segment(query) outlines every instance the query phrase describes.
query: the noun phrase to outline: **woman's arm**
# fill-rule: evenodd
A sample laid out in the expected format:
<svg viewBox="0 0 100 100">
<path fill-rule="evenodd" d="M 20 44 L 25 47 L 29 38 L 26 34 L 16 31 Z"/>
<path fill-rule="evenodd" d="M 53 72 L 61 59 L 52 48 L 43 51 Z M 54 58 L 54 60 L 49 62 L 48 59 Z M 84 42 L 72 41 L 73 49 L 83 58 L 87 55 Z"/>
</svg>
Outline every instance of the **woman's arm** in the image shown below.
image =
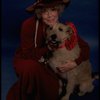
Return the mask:
<svg viewBox="0 0 100 100">
<path fill-rule="evenodd" d="M 17 55 L 19 55 L 25 59 L 28 59 L 31 58 L 29 59 L 33 58 L 38 59 L 48 51 L 48 48 L 45 46 L 41 47 L 43 46 L 35 48 L 34 43 L 34 39 L 35 27 L 36 19 L 33 17 L 32 17 L 28 19 L 23 22 L 22 25 L 20 35 L 20 49 L 18 53 L 17 51 Z M 41 41 L 41 44 L 38 45 L 42 45 L 44 43 L 45 45 L 44 41 Z M 38 33 L 41 34 L 40 36 L 42 37 L 42 33 Z"/>
<path fill-rule="evenodd" d="M 76 60 L 75 58 L 75 62 L 77 63 L 78 66 L 82 61 L 88 60 L 90 57 L 90 48 L 87 42 L 86 42 L 78 36 L 78 42 L 80 49 L 80 54 L 78 58 Z"/>
<path fill-rule="evenodd" d="M 74 31 L 76 35 L 77 34 L 77 41 L 79 45 L 80 49 L 80 53 L 78 58 L 74 60 L 68 60 L 67 63 L 61 66 L 58 66 L 58 70 L 62 72 L 65 72 L 70 70 L 74 68 L 78 65 L 83 61 L 88 60 L 90 56 L 90 48 L 87 42 L 86 42 L 82 39 L 81 39 L 77 33 L 77 32 L 76 28 L 75 28 L 74 24 L 69 22 L 69 23 L 66 24 L 69 25 L 73 31 L 73 33 Z M 75 42 L 75 41 L 74 40 L 74 42 Z M 73 47 L 73 46 L 72 45 L 72 47 Z"/>
<path fill-rule="evenodd" d="M 89 59 L 90 55 L 90 48 L 87 42 L 82 39 L 78 34 L 77 30 L 74 24 L 70 22 L 65 23 L 70 26 L 73 31 L 77 36 L 77 41 L 79 45 L 80 49 L 80 54 L 78 58 L 76 59 L 75 60 L 75 61 L 78 66 L 81 62 L 86 60 Z"/>
</svg>

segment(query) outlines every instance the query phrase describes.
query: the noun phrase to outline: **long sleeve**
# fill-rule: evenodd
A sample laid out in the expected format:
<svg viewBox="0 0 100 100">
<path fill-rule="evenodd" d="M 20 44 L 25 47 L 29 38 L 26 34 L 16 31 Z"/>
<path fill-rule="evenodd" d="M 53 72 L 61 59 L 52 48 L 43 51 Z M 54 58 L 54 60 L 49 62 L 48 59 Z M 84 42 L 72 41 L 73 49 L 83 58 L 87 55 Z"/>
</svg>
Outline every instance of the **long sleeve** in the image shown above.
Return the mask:
<svg viewBox="0 0 100 100">
<path fill-rule="evenodd" d="M 86 59 L 89 59 L 90 55 L 90 48 L 87 42 L 82 39 L 78 34 L 77 30 L 74 24 L 70 22 L 65 23 L 70 26 L 72 30 L 77 36 L 77 41 L 79 45 L 80 49 L 80 54 L 78 58 L 76 60 L 75 58 L 75 62 L 77 63 L 78 66 L 82 61 L 88 60 Z M 73 38 L 74 40 L 76 39 L 74 38 Z"/>
<path fill-rule="evenodd" d="M 18 51 L 17 49 L 16 55 L 24 58 L 25 59 L 34 58 L 38 59 L 43 55 L 45 55 L 43 54 L 47 52 L 45 51 L 48 51 L 47 47 L 45 47 L 45 43 L 44 34 L 42 30 L 41 26 L 39 26 L 37 38 L 37 42 L 38 46 L 39 47 L 35 48 L 34 43 L 35 29 L 36 19 L 33 17 L 32 17 L 28 19 L 23 22 L 22 24 L 20 36 L 20 47 Z M 41 23 L 40 25 L 42 25 Z"/>
<path fill-rule="evenodd" d="M 86 42 L 78 36 L 78 43 L 81 50 L 80 51 L 80 55 L 75 61 L 77 64 L 78 65 L 83 61 L 84 61 L 90 58 L 90 48 L 87 42 Z"/>
</svg>

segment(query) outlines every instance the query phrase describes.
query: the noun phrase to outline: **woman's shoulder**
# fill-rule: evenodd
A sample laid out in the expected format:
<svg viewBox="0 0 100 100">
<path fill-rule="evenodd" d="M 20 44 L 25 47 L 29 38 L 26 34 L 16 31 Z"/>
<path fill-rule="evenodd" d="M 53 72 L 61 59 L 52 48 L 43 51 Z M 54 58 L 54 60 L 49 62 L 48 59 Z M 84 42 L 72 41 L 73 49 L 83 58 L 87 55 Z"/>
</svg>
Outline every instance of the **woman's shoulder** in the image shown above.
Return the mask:
<svg viewBox="0 0 100 100">
<path fill-rule="evenodd" d="M 32 17 L 29 17 L 22 22 L 23 27 L 24 26 L 28 26 L 29 24 L 29 26 L 35 23 L 36 19 L 34 16 L 30 16 Z"/>
<path fill-rule="evenodd" d="M 75 27 L 75 26 L 74 22 L 68 21 L 67 21 L 63 24 L 67 25 Z"/>
</svg>

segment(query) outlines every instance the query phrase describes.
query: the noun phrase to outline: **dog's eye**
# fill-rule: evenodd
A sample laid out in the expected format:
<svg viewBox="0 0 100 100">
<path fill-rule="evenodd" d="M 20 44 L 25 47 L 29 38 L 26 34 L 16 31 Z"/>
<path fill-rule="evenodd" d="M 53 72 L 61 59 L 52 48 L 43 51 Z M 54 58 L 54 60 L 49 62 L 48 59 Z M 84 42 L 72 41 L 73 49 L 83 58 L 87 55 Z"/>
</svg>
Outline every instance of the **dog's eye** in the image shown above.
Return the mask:
<svg viewBox="0 0 100 100">
<path fill-rule="evenodd" d="M 54 28 L 51 27 L 48 29 L 52 30 Z"/>
<path fill-rule="evenodd" d="M 63 31 L 63 29 L 59 27 L 59 29 L 58 27 L 59 31 Z"/>
<path fill-rule="evenodd" d="M 69 33 L 70 31 L 71 30 L 67 30 L 66 33 Z"/>
</svg>

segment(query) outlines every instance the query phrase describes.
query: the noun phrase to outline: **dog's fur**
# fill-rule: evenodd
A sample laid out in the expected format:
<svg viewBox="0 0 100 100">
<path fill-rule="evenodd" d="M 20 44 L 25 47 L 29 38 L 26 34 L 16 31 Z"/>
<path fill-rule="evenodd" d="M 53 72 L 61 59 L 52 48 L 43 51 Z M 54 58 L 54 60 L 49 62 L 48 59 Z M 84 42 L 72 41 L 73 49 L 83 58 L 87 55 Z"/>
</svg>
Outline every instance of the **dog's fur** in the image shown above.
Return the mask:
<svg viewBox="0 0 100 100">
<path fill-rule="evenodd" d="M 89 58 L 87 61 L 83 61 L 80 65 L 69 71 L 64 73 L 59 72 L 57 69 L 57 67 L 63 65 L 61 64 L 67 63 L 67 60 L 74 60 L 79 57 L 80 49 L 78 44 L 78 42 L 72 50 L 67 50 L 67 48 L 66 47 L 55 49 L 57 50 L 53 51 L 53 55 L 48 61 L 48 62 L 51 67 L 55 72 L 56 73 L 57 73 L 63 78 L 67 79 L 68 82 L 66 87 L 66 91 L 67 91 L 65 95 L 61 100 L 69 100 L 69 98 L 74 89 L 76 85 L 79 85 L 79 90 L 80 90 L 79 94 L 80 96 L 86 94 L 84 93 L 90 92 L 92 91 L 94 87 L 93 84 L 93 80 L 91 74 L 92 70 L 91 72 L 91 64 L 89 60 Z M 59 45 L 62 44 L 65 40 L 66 39 L 70 39 L 70 38 L 73 33 L 74 32 L 70 32 L 70 34 L 66 34 L 66 32 L 69 28 L 70 30 L 70 26 L 59 23 L 58 24 L 57 23 L 53 29 L 49 28 L 47 30 L 47 43 L 51 40 L 52 42 L 52 35 L 56 35 L 55 40 L 54 38 L 53 42 L 59 41 Z"/>
</svg>

